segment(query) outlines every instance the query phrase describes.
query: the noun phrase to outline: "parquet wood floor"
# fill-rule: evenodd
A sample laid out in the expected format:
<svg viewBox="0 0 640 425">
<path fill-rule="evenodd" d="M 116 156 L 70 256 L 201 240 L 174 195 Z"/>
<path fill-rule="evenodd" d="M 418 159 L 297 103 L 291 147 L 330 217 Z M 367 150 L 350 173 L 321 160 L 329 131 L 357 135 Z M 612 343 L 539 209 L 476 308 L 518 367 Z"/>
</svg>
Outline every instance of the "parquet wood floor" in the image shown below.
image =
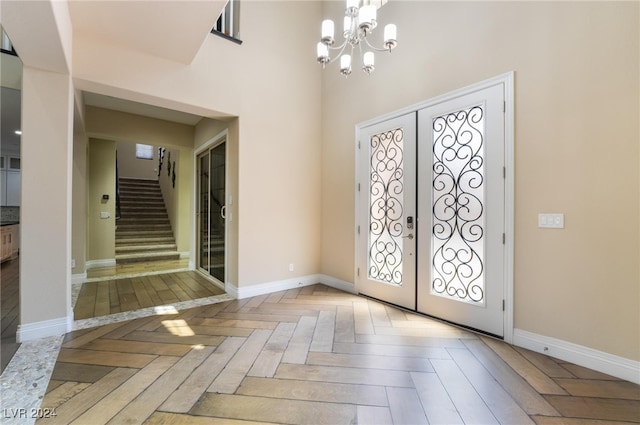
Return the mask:
<svg viewBox="0 0 640 425">
<path fill-rule="evenodd" d="M 16 342 L 16 334 L 19 321 L 19 258 L 17 258 L 1 263 L 0 278 L 0 373 L 4 370 L 18 349 L 20 344 Z"/>
<path fill-rule="evenodd" d="M 123 278 L 117 278 L 95 282 L 87 282 L 82 285 L 74 310 L 74 316 L 75 320 L 97 317 L 149 307 L 164 305 L 180 301 L 185 301 L 222 294 L 224 291 L 219 288 L 195 271 L 184 271 L 182 272 L 161 274 Z"/>
<path fill-rule="evenodd" d="M 601 424 L 640 423 L 640 386 L 468 332 L 361 297 L 344 293 L 321 284 L 277 293 L 194 308 L 169 315 L 147 317 L 66 334 L 41 408 L 55 408 L 56 417 L 39 420 L 41 424 L 232 424 L 267 423 L 290 424 Z"/>
</svg>

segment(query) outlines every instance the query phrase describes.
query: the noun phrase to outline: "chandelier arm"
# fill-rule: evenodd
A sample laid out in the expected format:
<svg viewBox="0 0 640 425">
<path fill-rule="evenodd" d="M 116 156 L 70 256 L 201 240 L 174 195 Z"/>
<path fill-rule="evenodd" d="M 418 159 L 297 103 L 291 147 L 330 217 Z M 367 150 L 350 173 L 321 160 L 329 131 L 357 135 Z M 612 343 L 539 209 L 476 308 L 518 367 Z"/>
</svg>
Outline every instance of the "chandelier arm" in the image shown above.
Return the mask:
<svg viewBox="0 0 640 425">
<path fill-rule="evenodd" d="M 368 40 L 368 38 L 364 37 L 366 38 L 363 38 L 367 45 L 367 46 L 376 51 L 385 52 L 389 52 L 390 50 L 391 49 L 385 48 L 379 48 L 372 45 L 370 43 Z"/>
<path fill-rule="evenodd" d="M 334 58 L 330 59 L 329 63 L 332 63 L 339 59 L 346 48 L 348 44 L 347 42 L 344 42 L 341 46 L 334 49 L 333 50 L 341 49 L 340 50 L 339 52 Z M 352 49 L 353 51 L 353 47 L 352 45 Z"/>
<path fill-rule="evenodd" d="M 341 45 L 335 47 L 329 46 L 328 47 L 329 50 L 331 51 L 331 50 L 335 51 L 336 50 L 340 50 L 340 54 L 343 52 L 347 44 L 348 44 L 346 39 Z"/>
</svg>

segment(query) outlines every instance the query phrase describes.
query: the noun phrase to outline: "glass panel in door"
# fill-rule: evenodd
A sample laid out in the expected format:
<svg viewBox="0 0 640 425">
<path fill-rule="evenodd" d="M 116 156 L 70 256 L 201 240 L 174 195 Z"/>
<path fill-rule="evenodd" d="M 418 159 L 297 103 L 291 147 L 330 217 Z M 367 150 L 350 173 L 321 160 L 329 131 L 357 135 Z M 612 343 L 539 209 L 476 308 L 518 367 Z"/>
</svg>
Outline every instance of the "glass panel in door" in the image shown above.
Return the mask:
<svg viewBox="0 0 640 425">
<path fill-rule="evenodd" d="M 358 200 L 358 247 L 358 260 L 357 289 L 360 293 L 410 309 L 415 308 L 415 200 L 415 147 L 416 137 L 415 114 L 411 114 L 360 129 L 360 146 L 358 172 L 359 189 Z"/>
<path fill-rule="evenodd" d="M 198 189 L 199 196 L 198 201 L 198 267 L 203 270 L 208 274 L 210 272 L 209 255 L 209 237 L 210 229 L 209 206 L 209 189 L 210 185 L 209 178 L 210 173 L 209 168 L 209 164 L 210 156 L 208 150 L 205 154 L 201 155 L 198 159 L 199 174 Z"/>
<path fill-rule="evenodd" d="M 504 247 L 503 243 L 504 221 L 504 132 L 503 85 L 496 85 L 424 108 L 418 112 L 419 131 L 418 194 L 419 223 L 418 236 L 418 311 L 501 337 L 504 335 Z"/>
<path fill-rule="evenodd" d="M 199 195 L 198 202 L 198 268 L 221 282 L 225 283 L 225 226 L 226 210 L 225 203 L 226 195 L 225 188 L 226 182 L 225 178 L 226 168 L 226 144 L 223 142 L 210 149 L 198 156 L 198 191 Z"/>
<path fill-rule="evenodd" d="M 210 274 L 221 282 L 225 282 L 225 219 L 226 215 L 225 198 L 225 166 L 226 144 L 222 143 L 214 148 L 210 151 L 210 222 L 209 247 Z"/>
</svg>

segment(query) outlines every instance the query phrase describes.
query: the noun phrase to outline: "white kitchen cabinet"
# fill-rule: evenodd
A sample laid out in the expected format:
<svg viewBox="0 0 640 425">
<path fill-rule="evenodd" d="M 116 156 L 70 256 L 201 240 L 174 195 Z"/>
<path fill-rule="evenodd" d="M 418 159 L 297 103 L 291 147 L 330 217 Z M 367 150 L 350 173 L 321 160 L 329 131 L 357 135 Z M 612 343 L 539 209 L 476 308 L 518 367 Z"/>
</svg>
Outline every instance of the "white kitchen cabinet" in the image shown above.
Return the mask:
<svg viewBox="0 0 640 425">
<path fill-rule="evenodd" d="M 0 159 L 0 206 L 20 206 L 21 200 L 20 194 L 21 192 L 21 170 L 20 157 L 6 156 L 2 156 Z"/>
<path fill-rule="evenodd" d="M 21 184 L 21 173 L 18 171 L 6 171 L 6 206 L 20 206 Z"/>
<path fill-rule="evenodd" d="M 7 171 L 3 169 L 4 170 L 0 170 L 0 206 L 6 206 L 7 189 L 6 182 L 7 175 Z"/>
</svg>

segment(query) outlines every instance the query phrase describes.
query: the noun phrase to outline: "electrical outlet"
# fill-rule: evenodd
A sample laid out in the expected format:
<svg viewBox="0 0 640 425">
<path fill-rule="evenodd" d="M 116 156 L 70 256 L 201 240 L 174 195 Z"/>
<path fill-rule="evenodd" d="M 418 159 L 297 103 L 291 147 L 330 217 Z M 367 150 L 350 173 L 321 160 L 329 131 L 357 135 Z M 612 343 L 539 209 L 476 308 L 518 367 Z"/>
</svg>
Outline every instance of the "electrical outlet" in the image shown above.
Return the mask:
<svg viewBox="0 0 640 425">
<path fill-rule="evenodd" d="M 292 272 L 294 271 L 294 265 L 295 264 L 291 263 L 289 265 L 289 271 Z"/>
<path fill-rule="evenodd" d="M 75 259 L 72 259 L 71 263 L 71 267 L 74 268 L 76 267 Z"/>
</svg>

